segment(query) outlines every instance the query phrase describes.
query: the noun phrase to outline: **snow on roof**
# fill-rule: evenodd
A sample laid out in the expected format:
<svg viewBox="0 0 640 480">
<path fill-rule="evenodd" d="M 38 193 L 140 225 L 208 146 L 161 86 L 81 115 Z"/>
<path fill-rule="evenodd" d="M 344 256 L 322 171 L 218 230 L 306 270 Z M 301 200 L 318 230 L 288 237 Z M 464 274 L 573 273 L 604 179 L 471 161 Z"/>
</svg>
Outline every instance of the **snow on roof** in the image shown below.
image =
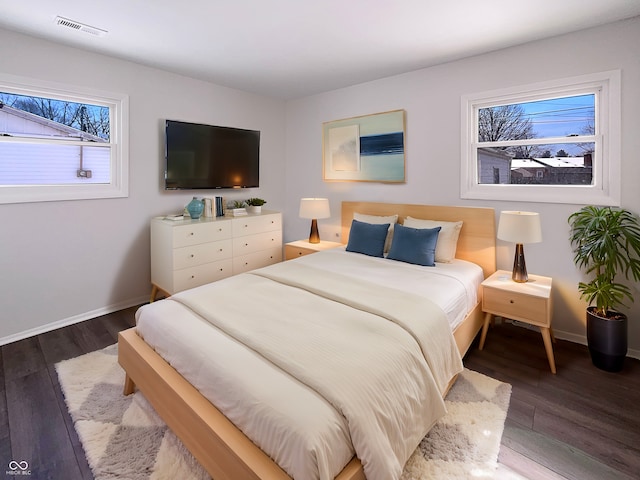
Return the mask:
<svg viewBox="0 0 640 480">
<path fill-rule="evenodd" d="M 584 167 L 584 157 L 551 157 L 547 158 L 537 157 L 538 158 L 522 159 L 513 159 L 511 162 L 511 169 L 513 170 L 521 168 L 534 168 L 557 167 Z"/>
</svg>

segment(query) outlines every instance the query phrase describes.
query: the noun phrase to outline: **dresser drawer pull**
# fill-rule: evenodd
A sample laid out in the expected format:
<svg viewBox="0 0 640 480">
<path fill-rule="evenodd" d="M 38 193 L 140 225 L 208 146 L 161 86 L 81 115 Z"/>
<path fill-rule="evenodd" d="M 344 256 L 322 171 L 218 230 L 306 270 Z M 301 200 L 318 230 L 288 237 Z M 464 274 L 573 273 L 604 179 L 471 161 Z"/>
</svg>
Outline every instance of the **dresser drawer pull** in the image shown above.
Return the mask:
<svg viewBox="0 0 640 480">
<path fill-rule="evenodd" d="M 190 232 L 189 235 L 190 236 L 194 236 L 194 232 Z"/>
<path fill-rule="evenodd" d="M 194 258 L 195 256 L 196 255 L 192 254 L 191 253 L 190 258 Z"/>
<path fill-rule="evenodd" d="M 515 303 L 514 300 L 510 300 L 510 302 L 509 300 L 510 304 L 514 304 Z"/>
</svg>

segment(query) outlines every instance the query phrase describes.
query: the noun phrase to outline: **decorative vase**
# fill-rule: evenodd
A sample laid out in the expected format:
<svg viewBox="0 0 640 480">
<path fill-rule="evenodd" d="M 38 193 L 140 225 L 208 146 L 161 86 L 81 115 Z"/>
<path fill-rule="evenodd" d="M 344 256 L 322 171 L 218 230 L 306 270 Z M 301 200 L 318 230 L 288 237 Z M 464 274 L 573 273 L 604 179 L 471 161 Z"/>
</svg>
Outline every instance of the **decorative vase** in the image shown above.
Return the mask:
<svg viewBox="0 0 640 480">
<path fill-rule="evenodd" d="M 192 219 L 199 219 L 203 212 L 204 207 L 203 202 L 195 197 L 191 201 L 187 206 L 187 210 L 189 214 Z"/>
<path fill-rule="evenodd" d="M 587 310 L 587 334 L 588 346 L 592 362 L 597 368 L 610 372 L 619 372 L 623 367 L 627 351 L 628 324 L 627 317 L 621 313 L 617 319 L 610 319 L 599 317 L 593 313 L 595 307 L 589 307 Z"/>
</svg>

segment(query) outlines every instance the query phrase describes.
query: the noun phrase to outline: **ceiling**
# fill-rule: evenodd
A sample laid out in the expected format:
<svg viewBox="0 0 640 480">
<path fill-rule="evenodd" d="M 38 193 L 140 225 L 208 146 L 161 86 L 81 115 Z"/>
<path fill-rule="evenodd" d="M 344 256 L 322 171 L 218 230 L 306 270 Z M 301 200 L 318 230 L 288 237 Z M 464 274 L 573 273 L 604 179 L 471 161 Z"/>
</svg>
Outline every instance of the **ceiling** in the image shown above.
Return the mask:
<svg viewBox="0 0 640 480">
<path fill-rule="evenodd" d="M 36 0 L 22 1 L 0 0 L 0 27 L 178 73 L 246 91 L 283 99 L 293 99 L 431 66 L 474 55 L 640 15 L 640 0 L 268 0 Z M 100 36 L 57 25 L 56 16 L 108 31 Z"/>
</svg>

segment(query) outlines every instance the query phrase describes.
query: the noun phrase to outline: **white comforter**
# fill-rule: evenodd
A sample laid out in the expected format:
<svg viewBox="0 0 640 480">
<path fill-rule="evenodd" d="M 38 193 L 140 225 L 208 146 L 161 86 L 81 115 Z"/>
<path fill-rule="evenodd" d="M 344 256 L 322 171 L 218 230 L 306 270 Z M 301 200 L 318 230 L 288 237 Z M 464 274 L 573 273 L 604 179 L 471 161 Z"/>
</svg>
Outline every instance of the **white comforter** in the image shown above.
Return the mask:
<svg viewBox="0 0 640 480">
<path fill-rule="evenodd" d="M 441 393 L 451 377 L 461 370 L 461 363 L 445 315 L 428 301 L 414 294 L 368 282 L 355 283 L 345 275 L 327 277 L 326 267 L 339 259 L 340 268 L 355 272 L 366 271 L 372 259 L 359 255 L 336 252 L 325 256 L 313 255 L 175 295 L 169 300 L 143 307 L 138 315 L 138 328 L 142 336 L 165 358 L 294 478 L 333 478 L 353 455 L 352 442 L 370 480 L 399 478 L 405 461 L 431 426 L 444 412 Z M 375 271 L 397 262 L 377 259 L 372 267 Z M 186 340 L 183 332 L 186 323 L 195 331 L 196 339 Z M 182 344 L 188 348 L 186 354 L 176 354 L 174 346 Z M 348 298 L 357 303 L 356 310 L 343 304 Z M 203 317 L 214 325 L 214 329 L 204 327 Z M 281 412 L 275 405 L 285 405 L 288 412 Z M 436 337 L 428 323 L 435 323 Z M 218 329 L 227 333 L 211 336 Z M 241 348 L 240 343 L 246 344 L 251 350 Z M 424 268 L 411 270 L 424 273 Z"/>
</svg>

